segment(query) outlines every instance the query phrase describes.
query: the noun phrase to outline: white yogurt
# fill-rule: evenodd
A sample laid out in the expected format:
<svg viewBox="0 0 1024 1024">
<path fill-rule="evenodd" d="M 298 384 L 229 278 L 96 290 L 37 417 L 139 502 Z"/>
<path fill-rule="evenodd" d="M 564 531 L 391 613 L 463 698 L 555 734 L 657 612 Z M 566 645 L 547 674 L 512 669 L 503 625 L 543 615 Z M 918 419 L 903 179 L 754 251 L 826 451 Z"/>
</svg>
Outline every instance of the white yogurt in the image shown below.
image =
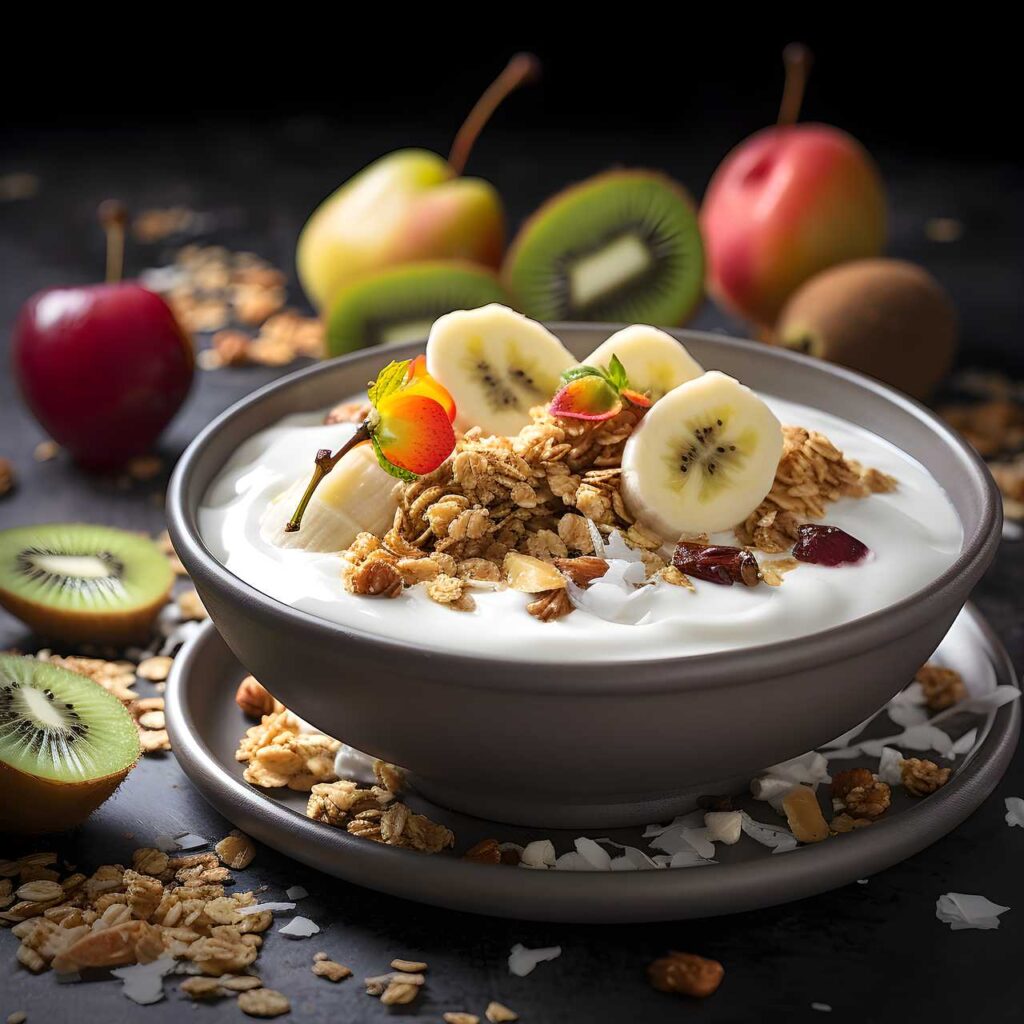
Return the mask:
<svg viewBox="0 0 1024 1024">
<path fill-rule="evenodd" d="M 951 565 L 962 546 L 962 526 L 944 491 L 920 464 L 878 436 L 823 411 L 762 395 L 783 423 L 797 424 L 824 432 L 848 457 L 897 477 L 900 486 L 894 493 L 838 501 L 829 508 L 826 521 L 862 540 L 873 554 L 859 565 L 835 568 L 804 564 L 787 574 L 781 587 L 724 586 L 696 580 L 696 593 L 662 583 L 646 588 L 644 616 L 639 624 L 611 622 L 581 610 L 555 622 L 543 623 L 526 613 L 527 596 L 511 590 L 474 590 L 475 612 L 456 612 L 431 601 L 419 586 L 394 599 L 373 599 L 345 593 L 339 577 L 343 561 L 336 555 L 278 548 L 262 540 L 258 523 L 269 501 L 299 479 L 307 479 L 316 450 L 340 446 L 354 428 L 345 424 L 322 426 L 322 414 L 295 414 L 252 437 L 237 450 L 208 491 L 199 518 L 201 535 L 212 552 L 236 576 L 282 603 L 365 632 L 406 641 L 427 649 L 487 655 L 509 660 L 625 661 L 721 651 L 808 635 L 880 610 L 918 591 Z M 730 533 L 715 536 L 719 543 L 736 543 Z"/>
</svg>

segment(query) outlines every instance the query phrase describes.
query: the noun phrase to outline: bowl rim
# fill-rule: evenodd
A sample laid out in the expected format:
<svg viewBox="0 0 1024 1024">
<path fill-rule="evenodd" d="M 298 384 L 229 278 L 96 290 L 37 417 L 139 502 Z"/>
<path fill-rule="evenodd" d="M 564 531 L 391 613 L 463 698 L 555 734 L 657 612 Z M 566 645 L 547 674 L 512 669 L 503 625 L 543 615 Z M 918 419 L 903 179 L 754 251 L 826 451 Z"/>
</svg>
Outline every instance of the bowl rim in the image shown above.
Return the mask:
<svg viewBox="0 0 1024 1024">
<path fill-rule="evenodd" d="M 827 664 L 900 639 L 933 618 L 947 591 L 960 577 L 981 571 L 992 559 L 1001 537 L 1002 505 L 998 489 L 983 460 L 967 442 L 923 404 L 887 385 L 855 371 L 796 352 L 712 332 L 665 329 L 683 343 L 690 339 L 800 364 L 885 400 L 935 433 L 956 456 L 979 503 L 979 523 L 970 535 L 965 534 L 959 554 L 943 573 L 913 593 L 872 613 L 807 635 L 725 651 L 600 662 L 567 659 L 508 659 L 419 646 L 338 623 L 293 607 L 262 592 L 227 569 L 207 547 L 198 528 L 197 508 L 188 508 L 189 481 L 220 429 L 271 396 L 301 386 L 302 382 L 366 358 L 375 349 L 364 349 L 298 369 L 261 387 L 229 406 L 196 435 L 176 464 L 168 486 L 166 505 L 169 531 L 176 551 L 192 577 L 227 594 L 231 601 L 320 639 L 360 645 L 370 657 L 387 658 L 402 654 L 415 659 L 416 669 L 476 688 L 552 693 L 552 678 L 558 681 L 557 692 L 622 692 L 617 681 L 628 675 L 630 693 L 703 689 L 724 679 L 739 682 Z M 622 324 L 560 321 L 544 323 L 553 332 L 582 329 L 613 332 Z M 423 340 L 388 346 L 387 356 L 402 359 L 422 352 Z"/>
</svg>

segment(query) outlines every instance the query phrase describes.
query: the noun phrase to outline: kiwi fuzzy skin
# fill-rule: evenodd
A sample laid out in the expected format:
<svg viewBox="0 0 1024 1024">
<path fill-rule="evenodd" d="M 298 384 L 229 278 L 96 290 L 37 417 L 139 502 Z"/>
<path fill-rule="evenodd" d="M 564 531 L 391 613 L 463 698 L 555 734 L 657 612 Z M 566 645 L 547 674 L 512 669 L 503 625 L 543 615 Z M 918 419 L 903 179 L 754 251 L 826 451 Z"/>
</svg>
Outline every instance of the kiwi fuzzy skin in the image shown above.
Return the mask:
<svg viewBox="0 0 1024 1024">
<path fill-rule="evenodd" d="M 153 622 L 169 599 L 173 583 L 173 577 L 165 592 L 149 604 L 129 611 L 101 613 L 91 612 L 73 612 L 26 600 L 8 591 L 0 590 L 0 605 L 43 638 L 49 638 L 70 644 L 89 643 L 121 646 L 145 642 L 150 638 Z"/>
<path fill-rule="evenodd" d="M 613 168 L 570 185 L 551 196 L 522 223 L 508 249 L 501 270 L 501 279 L 506 289 L 516 301 L 516 309 L 521 308 L 522 303 L 517 295 L 513 278 L 520 251 L 529 238 L 533 228 L 550 214 L 551 210 L 578 193 L 611 181 L 625 181 L 636 179 L 645 181 L 656 180 L 675 193 L 695 212 L 697 207 L 690 193 L 678 182 L 662 172 L 638 168 Z M 682 308 L 672 324 L 663 324 L 659 326 L 682 326 L 694 316 L 704 301 L 704 280 L 706 272 L 706 255 L 700 265 L 701 285 L 693 299 Z"/>
<path fill-rule="evenodd" d="M 822 272 L 801 286 L 784 307 L 774 333 L 778 344 L 828 360 L 875 377 L 921 400 L 926 400 L 951 367 L 957 344 L 957 316 L 951 300 L 935 279 L 922 268 L 905 261 L 890 259 L 870 259 L 849 262 Z"/>
<path fill-rule="evenodd" d="M 0 792 L 4 795 L 0 805 L 0 832 L 25 835 L 66 831 L 78 825 L 111 796 L 135 765 L 137 760 L 121 771 L 103 778 L 79 782 L 63 783 L 37 777 L 0 762 Z"/>
</svg>

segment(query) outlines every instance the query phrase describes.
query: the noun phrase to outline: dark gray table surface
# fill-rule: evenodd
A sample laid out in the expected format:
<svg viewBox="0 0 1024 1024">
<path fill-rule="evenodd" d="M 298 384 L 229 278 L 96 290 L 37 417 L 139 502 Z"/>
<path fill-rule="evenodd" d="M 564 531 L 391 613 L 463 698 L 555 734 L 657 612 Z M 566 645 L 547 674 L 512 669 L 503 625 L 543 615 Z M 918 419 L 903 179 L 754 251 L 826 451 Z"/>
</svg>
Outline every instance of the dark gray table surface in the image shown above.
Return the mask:
<svg viewBox="0 0 1024 1024">
<path fill-rule="evenodd" d="M 240 883 L 268 885 L 273 898 L 294 883 L 311 892 L 300 908 L 324 929 L 314 940 L 292 941 L 270 934 L 258 964 L 266 983 L 290 995 L 294 1021 L 373 1021 L 395 1016 L 437 1021 L 445 1010 L 481 1011 L 492 997 L 515 1007 L 525 1022 L 815 1020 L 814 1002 L 829 1004 L 838 1021 L 1020 1020 L 1024 977 L 1016 966 L 1024 934 L 1021 871 L 1024 830 L 1009 830 L 1003 820 L 1003 797 L 1024 794 L 1024 759 L 1018 756 L 997 792 L 953 834 L 912 859 L 861 884 L 787 906 L 714 920 L 639 926 L 557 926 L 495 920 L 426 908 L 340 883 L 263 848 Z M 219 226 L 211 240 L 258 252 L 290 271 L 294 238 L 306 212 L 335 184 L 379 153 L 415 141 L 441 148 L 447 140 L 398 126 L 356 135 L 326 123 L 303 119 L 260 126 L 202 123 L 179 129 L 29 136 L 8 140 L 0 154 L 0 174 L 24 170 L 40 176 L 41 190 L 35 199 L 0 204 L 0 356 L 5 361 L 11 323 L 22 300 L 38 288 L 98 278 L 103 246 L 92 221 L 98 200 L 117 194 L 137 209 L 181 203 L 216 214 Z M 966 362 L 1020 369 L 1023 279 L 1018 250 L 1024 216 L 1024 180 L 1019 168 L 880 154 L 893 201 L 893 253 L 926 262 L 954 294 L 964 319 Z M 0 372 L 0 454 L 16 462 L 21 487 L 0 504 L 0 527 L 73 518 L 157 532 L 164 527 L 159 497 L 164 480 L 123 491 L 111 480 L 85 477 L 64 458 L 35 464 L 31 451 L 44 435 L 19 404 L 8 371 Z M 473 167 L 510 193 L 513 217 L 522 216 L 552 189 L 616 161 L 663 166 L 700 191 L 721 150 L 663 138 L 576 137 L 555 163 L 521 140 L 495 131 Z M 117 795 L 59 848 L 80 866 L 123 860 L 158 835 L 184 829 L 218 839 L 230 827 L 198 797 L 170 755 L 144 760 Z M 22 1008 L 32 1021 L 242 1019 L 232 1000 L 193 1008 L 173 988 L 164 1002 L 143 1009 L 127 1001 L 110 981 L 58 987 L 52 975 L 32 976 L 14 962 L 15 939 L 0 930 L 0 1019 Z M 429 990 L 414 1006 L 391 1011 L 367 997 L 357 979 L 334 987 L 309 973 L 313 949 L 325 949 L 361 977 L 383 970 L 395 955 L 429 962 Z M 167 466 L 211 416 L 279 372 L 256 368 L 199 373 L 193 393 L 161 443 Z M 1024 576 L 1024 543 L 1006 541 L 975 597 L 1021 669 L 1024 663 L 1021 581 Z M 720 991 L 703 1005 L 656 993 L 644 981 L 644 965 L 671 947 L 721 959 L 727 972 Z M 1010 907 L 998 931 L 953 933 L 933 916 L 936 897 L 946 891 L 977 892 Z M 563 946 L 563 956 L 524 979 L 510 978 L 504 961 L 515 943 Z M 925 222 L 933 216 L 957 217 L 965 225 L 961 241 L 942 245 L 925 240 Z M 0 612 L 0 647 L 33 645 L 17 622 Z M 160 246 L 130 251 L 129 272 L 160 263 L 169 252 Z M 694 326 L 739 331 L 708 304 Z M 8 841 L 0 859 L 19 851 Z"/>
</svg>

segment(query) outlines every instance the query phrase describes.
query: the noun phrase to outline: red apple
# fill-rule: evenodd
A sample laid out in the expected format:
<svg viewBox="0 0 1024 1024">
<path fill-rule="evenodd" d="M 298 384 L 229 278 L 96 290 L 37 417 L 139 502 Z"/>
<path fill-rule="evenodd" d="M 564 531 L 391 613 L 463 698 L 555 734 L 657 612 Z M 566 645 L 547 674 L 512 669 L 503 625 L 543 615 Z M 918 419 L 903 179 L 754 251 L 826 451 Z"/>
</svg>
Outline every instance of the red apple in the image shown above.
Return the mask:
<svg viewBox="0 0 1024 1024">
<path fill-rule="evenodd" d="M 160 296 L 134 283 L 126 282 L 46 290 L 30 298 L 21 310 L 14 331 L 12 351 L 14 373 L 27 404 L 46 431 L 86 468 L 100 470 L 116 468 L 149 448 L 185 400 L 193 377 L 194 359 L 191 341 L 177 322 L 169 306 Z"/>
<path fill-rule="evenodd" d="M 714 173 L 705 195 L 700 216 L 708 263 L 708 287 L 715 299 L 734 314 L 763 326 L 772 326 L 787 298 L 808 278 L 832 265 L 850 260 L 878 256 L 884 248 L 886 229 L 885 196 L 879 171 L 868 153 L 855 139 L 837 128 L 820 124 L 795 124 L 810 56 L 800 47 L 788 47 L 785 55 L 788 81 L 778 124 L 756 133 L 733 149 Z"/>
</svg>

